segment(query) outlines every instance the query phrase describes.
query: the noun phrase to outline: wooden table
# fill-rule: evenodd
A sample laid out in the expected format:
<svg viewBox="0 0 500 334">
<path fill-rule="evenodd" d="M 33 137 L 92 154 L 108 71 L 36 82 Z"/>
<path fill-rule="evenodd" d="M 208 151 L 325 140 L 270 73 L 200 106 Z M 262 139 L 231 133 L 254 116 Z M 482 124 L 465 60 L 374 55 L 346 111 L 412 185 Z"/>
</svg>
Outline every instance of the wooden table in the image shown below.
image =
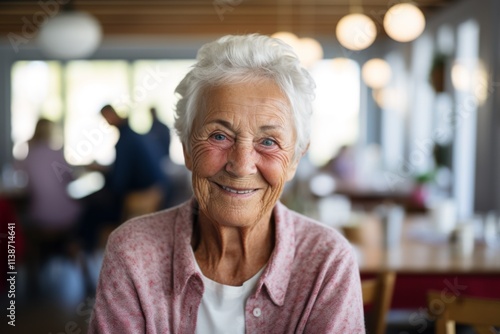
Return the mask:
<svg viewBox="0 0 500 334">
<path fill-rule="evenodd" d="M 372 226 L 363 226 L 363 232 L 372 236 L 371 240 L 360 245 L 354 245 L 361 272 L 395 271 L 399 273 L 470 273 L 477 273 L 500 274 L 500 239 L 495 246 L 488 247 L 483 243 L 476 241 L 474 252 L 469 257 L 458 254 L 446 240 L 440 241 L 433 236 L 433 240 L 426 241 L 424 232 L 433 233 L 425 216 L 413 216 L 406 220 L 403 230 L 401 242 L 398 246 L 388 250 L 382 247 L 380 228 L 378 226 L 379 222 L 372 218 L 365 223 Z"/>
<path fill-rule="evenodd" d="M 394 271 L 398 273 L 392 306 L 396 308 L 412 308 L 425 307 L 426 303 L 425 296 L 426 292 L 431 289 L 440 291 L 454 284 L 462 285 L 464 294 L 482 297 L 500 298 L 500 242 L 493 246 L 488 247 L 484 244 L 476 241 L 474 252 L 469 256 L 458 255 L 444 237 L 440 239 L 432 235 L 432 231 L 429 226 L 429 219 L 424 216 L 412 216 L 405 220 L 400 246 L 389 249 L 382 248 L 380 222 L 372 218 L 363 222 L 361 242 L 354 247 L 362 277 L 384 271 Z M 431 240 L 426 240 L 424 231 L 428 231 Z"/>
<path fill-rule="evenodd" d="M 378 190 L 373 188 L 360 186 L 347 183 L 339 183 L 334 193 L 348 197 L 354 207 L 361 207 L 366 210 L 370 210 L 383 203 L 394 203 L 403 206 L 407 212 L 424 213 L 428 210 L 423 206 L 415 201 L 411 189 L 395 191 L 385 190 Z"/>
</svg>

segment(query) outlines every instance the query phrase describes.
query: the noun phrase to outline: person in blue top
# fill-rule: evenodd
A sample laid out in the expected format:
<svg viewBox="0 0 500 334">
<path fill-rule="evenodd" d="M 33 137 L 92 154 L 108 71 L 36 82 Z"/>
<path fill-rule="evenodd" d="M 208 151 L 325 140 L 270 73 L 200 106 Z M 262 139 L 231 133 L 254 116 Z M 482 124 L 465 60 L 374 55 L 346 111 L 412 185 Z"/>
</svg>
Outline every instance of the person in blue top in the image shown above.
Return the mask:
<svg viewBox="0 0 500 334">
<path fill-rule="evenodd" d="M 149 136 L 151 140 L 155 142 L 163 158 L 169 157 L 170 149 L 170 131 L 169 127 L 160 121 L 158 117 L 156 108 L 152 106 L 149 110 L 152 118 L 152 125 L 147 135 Z"/>
<path fill-rule="evenodd" d="M 80 223 L 80 235 L 83 239 L 86 251 L 91 251 L 98 246 L 101 232 L 113 228 L 134 215 L 148 212 L 138 212 L 137 205 L 148 205 L 152 202 L 157 203 L 156 207 L 148 209 L 149 211 L 163 208 L 164 195 L 168 184 L 166 177 L 162 171 L 161 166 L 162 153 L 148 136 L 138 134 L 131 129 L 127 119 L 120 117 L 111 105 L 105 105 L 100 112 L 104 119 L 111 125 L 116 127 L 119 132 L 119 138 L 115 146 L 116 154 L 115 160 L 112 166 L 104 171 L 105 177 L 105 183 L 104 188 L 85 199 L 86 207 Z M 151 201 L 149 196 L 152 192 L 155 194 L 154 201 Z M 134 210 L 130 210 L 130 204 L 135 205 Z"/>
<path fill-rule="evenodd" d="M 111 105 L 105 105 L 101 110 L 101 114 L 106 121 L 111 125 L 117 127 L 120 135 L 119 139 L 115 146 L 116 154 L 115 162 L 109 171 L 106 178 L 106 185 L 117 198 L 122 198 L 131 192 L 145 190 L 156 185 L 161 186 L 164 181 L 164 177 L 160 165 L 161 153 L 158 145 L 148 138 L 133 131 L 128 124 L 128 120 L 120 117 Z"/>
</svg>

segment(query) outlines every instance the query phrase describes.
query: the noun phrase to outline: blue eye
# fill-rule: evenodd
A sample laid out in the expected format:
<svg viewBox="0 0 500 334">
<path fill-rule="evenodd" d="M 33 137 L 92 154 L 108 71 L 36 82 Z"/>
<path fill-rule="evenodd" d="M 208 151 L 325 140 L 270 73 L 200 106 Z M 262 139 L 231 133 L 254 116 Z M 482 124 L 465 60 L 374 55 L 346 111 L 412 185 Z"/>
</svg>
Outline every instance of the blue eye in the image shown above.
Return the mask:
<svg viewBox="0 0 500 334">
<path fill-rule="evenodd" d="M 270 139 L 264 139 L 262 142 L 263 145 L 266 146 L 273 146 L 275 143 L 276 142 Z"/>
<path fill-rule="evenodd" d="M 222 134 L 217 134 L 213 135 L 213 138 L 218 141 L 222 141 L 226 139 L 226 136 Z"/>
</svg>

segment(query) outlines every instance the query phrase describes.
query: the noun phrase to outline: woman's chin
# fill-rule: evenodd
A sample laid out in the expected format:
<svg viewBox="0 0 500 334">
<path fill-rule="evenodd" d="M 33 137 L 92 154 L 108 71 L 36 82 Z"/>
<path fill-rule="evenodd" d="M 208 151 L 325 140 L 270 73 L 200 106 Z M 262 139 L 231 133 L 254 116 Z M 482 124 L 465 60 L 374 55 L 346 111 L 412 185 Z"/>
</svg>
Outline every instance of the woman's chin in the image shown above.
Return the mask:
<svg viewBox="0 0 500 334">
<path fill-rule="evenodd" d="M 208 207 L 205 214 L 208 219 L 220 226 L 231 227 L 237 227 L 241 228 L 255 226 L 259 222 L 266 218 L 265 212 L 263 212 L 262 208 L 248 207 L 248 206 L 237 209 L 233 207 L 229 206 L 228 207 L 218 208 L 212 208 Z"/>
</svg>

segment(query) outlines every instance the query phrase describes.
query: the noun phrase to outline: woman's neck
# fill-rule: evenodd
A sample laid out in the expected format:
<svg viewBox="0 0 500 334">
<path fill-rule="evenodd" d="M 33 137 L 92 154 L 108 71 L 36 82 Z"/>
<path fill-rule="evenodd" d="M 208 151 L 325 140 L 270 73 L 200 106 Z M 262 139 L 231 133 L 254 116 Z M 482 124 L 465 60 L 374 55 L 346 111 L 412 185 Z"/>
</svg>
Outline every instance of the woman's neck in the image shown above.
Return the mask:
<svg viewBox="0 0 500 334">
<path fill-rule="evenodd" d="M 271 254 L 274 247 L 274 223 L 271 218 L 271 214 L 252 226 L 248 227 L 244 227 L 222 226 L 212 221 L 201 212 L 193 228 L 193 246 L 195 257 L 204 275 L 209 278 L 222 284 L 238 286 L 256 274 L 267 262 Z"/>
</svg>

